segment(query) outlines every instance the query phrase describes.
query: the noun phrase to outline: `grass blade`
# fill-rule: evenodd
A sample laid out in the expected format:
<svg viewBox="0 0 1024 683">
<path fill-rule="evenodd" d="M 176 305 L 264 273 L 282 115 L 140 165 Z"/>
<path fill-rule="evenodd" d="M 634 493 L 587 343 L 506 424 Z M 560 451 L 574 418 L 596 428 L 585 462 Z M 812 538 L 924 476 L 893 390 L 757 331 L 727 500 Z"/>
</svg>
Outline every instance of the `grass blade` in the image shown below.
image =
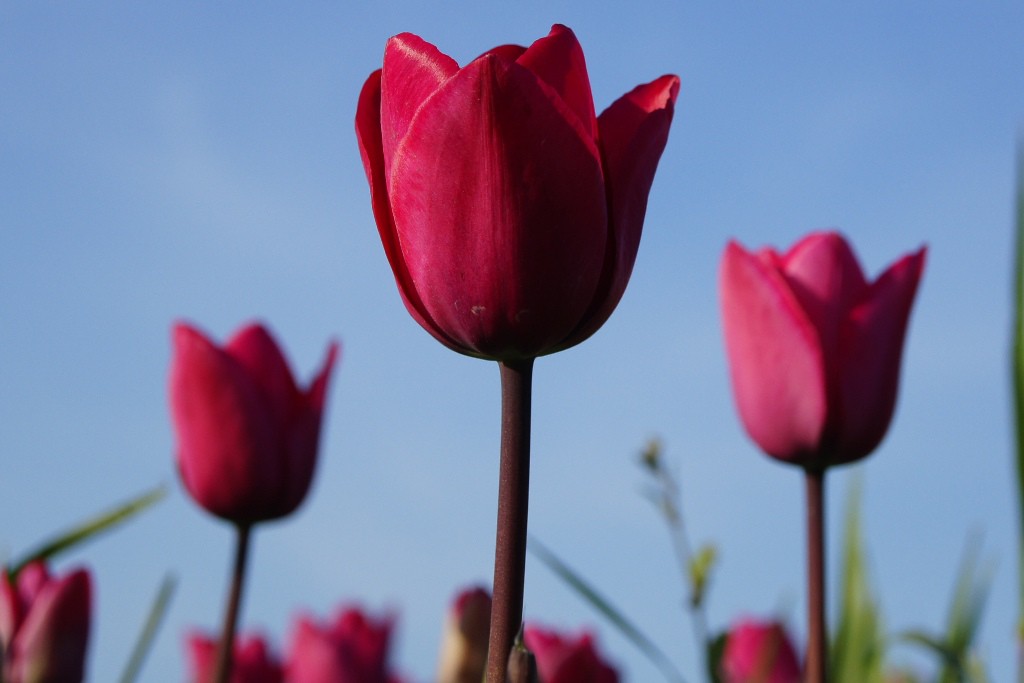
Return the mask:
<svg viewBox="0 0 1024 683">
<path fill-rule="evenodd" d="M 176 579 L 171 575 L 167 575 L 161 584 L 138 639 L 133 649 L 119 683 L 134 683 L 137 679 L 145 659 L 151 649 L 160 625 L 167 611 L 172 596 L 176 587 Z"/>
</svg>

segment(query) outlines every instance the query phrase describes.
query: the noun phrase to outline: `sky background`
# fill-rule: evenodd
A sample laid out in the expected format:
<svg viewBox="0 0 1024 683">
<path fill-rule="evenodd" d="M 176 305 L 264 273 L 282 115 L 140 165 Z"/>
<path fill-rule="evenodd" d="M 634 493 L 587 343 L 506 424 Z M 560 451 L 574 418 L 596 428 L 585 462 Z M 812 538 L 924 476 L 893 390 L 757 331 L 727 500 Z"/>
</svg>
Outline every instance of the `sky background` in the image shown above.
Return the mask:
<svg viewBox="0 0 1024 683">
<path fill-rule="evenodd" d="M 665 530 L 642 492 L 637 456 L 647 439 L 659 435 L 684 488 L 684 513 L 693 542 L 719 545 L 708 616 L 718 630 L 742 614 L 783 616 L 801 639 L 804 633 L 802 483 L 798 471 L 767 460 L 745 436 L 733 409 L 722 343 L 715 278 L 726 240 L 785 248 L 812 229 L 837 226 L 850 238 L 870 275 L 926 242 L 929 259 L 909 331 L 897 411 L 886 441 L 862 466 L 837 470 L 829 476 L 830 557 L 836 559 L 845 492 L 862 476 L 871 573 L 890 629 L 940 628 L 966 539 L 977 533 L 996 572 L 980 642 L 994 681 L 1010 680 L 1015 664 L 1016 552 L 1008 363 L 1015 148 L 1024 120 L 1024 3 L 613 2 L 402 2 L 375 3 L 0 3 L 0 555 L 12 557 L 73 522 L 163 482 L 171 491 L 164 502 L 127 526 L 60 559 L 58 569 L 87 563 L 96 581 L 96 614 L 89 663 L 90 681 L 116 680 L 162 576 L 171 572 L 180 584 L 142 681 L 183 681 L 182 633 L 219 624 L 231 546 L 229 528 L 192 505 L 176 478 L 166 396 L 172 322 L 187 318 L 221 341 L 253 317 L 270 324 L 302 381 L 308 380 L 332 337 L 344 344 L 326 412 L 319 473 L 300 512 L 256 531 L 242 628 L 259 628 L 284 650 L 299 610 L 325 618 L 343 603 L 397 614 L 396 668 L 423 682 L 433 673 L 443 612 L 458 588 L 491 580 L 498 462 L 498 372 L 495 364 L 455 354 L 430 338 L 404 310 L 377 235 L 353 129 L 356 96 L 391 35 L 411 30 L 463 63 L 496 44 L 533 42 L 557 22 L 572 27 L 584 48 L 598 112 L 634 86 L 668 72 L 682 77 L 675 121 L 653 186 L 639 256 L 624 299 L 603 329 L 581 346 L 536 362 L 530 530 L 626 610 L 693 681 L 701 681 L 681 584 Z M 660 681 L 658 672 L 538 561 L 527 562 L 526 619 L 570 630 L 597 628 L 602 648 L 631 682 Z M 927 670 L 930 661 L 897 644 L 891 659 Z"/>
</svg>

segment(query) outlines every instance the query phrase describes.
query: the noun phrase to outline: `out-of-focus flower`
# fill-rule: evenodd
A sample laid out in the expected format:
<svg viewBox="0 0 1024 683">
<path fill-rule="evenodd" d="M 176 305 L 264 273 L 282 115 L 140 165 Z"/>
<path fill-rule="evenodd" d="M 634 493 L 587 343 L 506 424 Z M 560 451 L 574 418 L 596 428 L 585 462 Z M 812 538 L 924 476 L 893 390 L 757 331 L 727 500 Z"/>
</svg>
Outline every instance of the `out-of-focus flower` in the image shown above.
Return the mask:
<svg viewBox="0 0 1024 683">
<path fill-rule="evenodd" d="M 618 683 L 618 672 L 601 659 L 596 649 L 593 638 L 590 633 L 583 633 L 577 637 L 571 637 L 534 626 L 529 626 L 525 628 L 524 639 L 525 645 L 535 656 L 540 680 L 544 683 Z"/>
<path fill-rule="evenodd" d="M 800 683 L 802 674 L 798 658 L 784 627 L 778 622 L 766 622 L 749 619 L 744 619 L 735 624 L 728 633 L 720 665 L 720 673 L 723 683 Z"/>
<path fill-rule="evenodd" d="M 0 572 L 0 647 L 3 655 L 3 680 L 7 683 L 79 683 L 83 680 L 90 628 L 91 600 L 91 577 L 86 569 L 73 570 L 60 577 L 51 576 L 42 561 L 36 561 L 25 566 L 13 582 L 7 570 Z"/>
<path fill-rule="evenodd" d="M 508 44 L 490 50 L 463 67 L 418 36 L 406 32 L 388 40 L 382 68 L 368 77 L 357 107 L 356 130 L 380 235 L 405 305 L 416 321 L 443 344 L 464 354 L 498 360 L 531 358 L 571 347 L 593 334 L 608 319 L 625 290 L 637 254 L 650 186 L 668 134 L 679 86 L 678 77 L 667 75 L 630 91 L 597 117 L 582 49 L 571 29 L 558 25 L 528 48 Z"/>
<path fill-rule="evenodd" d="M 478 587 L 465 590 L 458 594 L 446 619 L 440 652 L 437 679 L 438 683 L 481 683 L 486 666 L 491 609 L 491 595 L 486 589 Z"/>
<path fill-rule="evenodd" d="M 234 644 L 233 664 L 230 683 L 283 683 L 283 665 L 270 649 L 264 639 L 258 635 L 252 634 L 237 637 Z M 217 640 L 198 632 L 192 632 L 187 636 L 186 643 L 187 658 L 189 663 L 189 683 L 211 683 L 215 674 L 218 650 Z"/>
<path fill-rule="evenodd" d="M 296 622 L 288 655 L 286 675 L 289 683 L 399 683 L 400 679 L 389 671 L 389 641 L 393 623 L 393 618 L 372 619 L 357 608 L 340 610 L 333 621 L 321 623 L 308 616 L 300 616 Z"/>
<path fill-rule="evenodd" d="M 728 243 L 719 278 L 725 337 L 734 394 L 743 424 L 751 438 L 771 457 L 817 470 L 863 458 L 876 448 L 888 428 L 895 405 L 903 344 L 909 316 L 925 261 L 925 248 L 901 258 L 873 282 L 867 281 L 848 242 L 836 232 L 816 232 L 804 238 L 783 255 L 768 247 L 753 253 L 735 242 Z"/>
<path fill-rule="evenodd" d="M 280 349 L 267 330 L 257 323 L 244 327 L 223 347 L 216 346 L 200 330 L 180 322 L 173 330 L 174 353 L 170 376 L 170 397 L 172 417 L 178 441 L 177 462 L 184 485 L 196 502 L 212 514 L 242 526 L 291 514 L 305 498 L 314 473 L 327 386 L 337 354 L 337 343 L 330 343 L 323 367 L 307 389 L 299 389 Z"/>
</svg>

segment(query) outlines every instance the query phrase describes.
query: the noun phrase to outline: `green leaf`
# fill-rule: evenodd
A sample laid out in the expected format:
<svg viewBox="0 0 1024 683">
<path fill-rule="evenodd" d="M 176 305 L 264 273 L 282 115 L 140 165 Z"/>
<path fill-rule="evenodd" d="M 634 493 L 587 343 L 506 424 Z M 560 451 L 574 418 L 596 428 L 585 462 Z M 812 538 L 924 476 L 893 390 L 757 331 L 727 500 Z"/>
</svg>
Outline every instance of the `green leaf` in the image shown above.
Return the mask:
<svg viewBox="0 0 1024 683">
<path fill-rule="evenodd" d="M 1015 411 L 1016 441 L 1016 469 L 1018 493 L 1018 641 L 1024 644 L 1024 141 L 1018 149 L 1014 278 L 1014 313 L 1012 352 L 1012 374 Z M 1024 680 L 1024 671 L 1018 671 L 1018 680 Z"/>
<path fill-rule="evenodd" d="M 133 649 L 119 683 L 134 683 L 137 679 L 145 659 L 151 649 L 160 625 L 167 611 L 172 596 L 176 587 L 176 579 L 171 575 L 167 575 L 160 586 L 138 639 Z"/>
<path fill-rule="evenodd" d="M 684 683 L 683 677 L 666 655 L 623 614 L 578 574 L 535 538 L 530 538 L 528 547 L 536 557 L 572 588 L 599 613 L 603 616 L 629 640 L 660 670 L 667 680 L 677 683 Z"/>
<path fill-rule="evenodd" d="M 886 646 L 885 634 L 879 607 L 869 584 L 860 514 L 861 483 L 859 478 L 855 478 L 847 495 L 840 582 L 840 601 L 837 624 L 831 645 L 830 664 L 831 674 L 830 679 L 839 683 L 878 683 L 885 679 L 883 671 Z"/>
<path fill-rule="evenodd" d="M 166 487 L 160 486 L 107 511 L 102 513 L 62 533 L 26 554 L 20 561 L 14 564 L 11 573 L 13 577 L 29 563 L 36 560 L 46 560 L 124 522 L 145 510 L 166 496 Z"/>
</svg>

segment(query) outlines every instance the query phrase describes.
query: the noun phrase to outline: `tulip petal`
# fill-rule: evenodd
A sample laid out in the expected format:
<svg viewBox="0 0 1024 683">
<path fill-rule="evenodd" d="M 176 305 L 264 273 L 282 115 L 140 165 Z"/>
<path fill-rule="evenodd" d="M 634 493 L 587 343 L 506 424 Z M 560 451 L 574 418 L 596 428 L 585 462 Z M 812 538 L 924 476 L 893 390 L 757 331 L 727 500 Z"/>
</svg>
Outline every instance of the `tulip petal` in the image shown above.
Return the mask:
<svg viewBox="0 0 1024 683">
<path fill-rule="evenodd" d="M 626 288 L 638 251 L 649 192 L 659 160 L 665 146 L 679 88 L 679 77 L 666 75 L 650 83 L 639 86 L 619 99 L 600 115 L 598 121 L 608 195 L 611 250 L 608 254 L 601 287 L 594 299 L 594 310 L 587 315 L 587 324 L 575 332 L 566 347 L 584 340 L 601 327 L 615 309 Z"/>
<path fill-rule="evenodd" d="M 282 437 L 268 412 L 267 402 L 261 396 L 261 390 L 234 358 L 214 345 L 202 334 L 188 325 L 178 324 L 174 329 L 175 354 L 171 372 L 171 407 L 179 442 L 178 462 L 184 484 L 195 499 L 210 512 L 237 521 L 262 509 L 264 502 L 253 498 L 252 492 L 275 490 L 278 473 L 273 465 Z"/>
<path fill-rule="evenodd" d="M 579 323 L 596 290 L 604 259 L 606 222 L 605 194 L 598 149 L 560 97 L 526 68 L 487 55 L 467 66 L 446 82 L 421 108 L 396 156 L 390 183 L 390 195 L 401 258 L 428 316 L 462 344 L 463 352 L 487 357 L 534 356 L 564 339 Z"/>
<path fill-rule="evenodd" d="M 19 598 L 16 588 L 12 582 L 7 568 L 1 568 L 0 573 L 0 652 L 9 649 L 14 636 L 17 631 L 24 616 L 24 609 Z"/>
<path fill-rule="evenodd" d="M 461 350 L 460 346 L 446 335 L 429 317 L 413 286 L 402 258 L 395 231 L 390 201 L 388 196 L 381 134 L 381 69 L 369 76 L 361 91 L 357 107 L 356 126 L 357 139 L 364 168 L 370 187 L 372 208 L 384 250 L 392 269 L 403 303 L 413 319 L 443 344 L 457 350 Z"/>
<path fill-rule="evenodd" d="M 553 88 L 577 116 L 585 131 L 595 140 L 599 134 L 592 93 L 583 51 L 574 33 L 564 25 L 554 25 L 548 36 L 537 40 L 517 58 L 517 62 L 531 71 Z"/>
<path fill-rule="evenodd" d="M 871 284 L 862 301 L 852 310 L 843 328 L 842 342 L 839 351 L 841 370 L 839 392 L 840 417 L 836 421 L 839 431 L 835 438 L 840 447 L 833 460 L 836 464 L 859 459 L 874 450 L 884 437 L 895 408 L 902 353 L 910 313 L 925 263 L 926 248 L 902 258 Z"/>
<path fill-rule="evenodd" d="M 266 401 L 266 409 L 270 414 L 274 424 L 286 424 L 294 411 L 300 395 L 287 361 L 281 352 L 279 347 L 264 326 L 257 324 L 252 324 L 238 331 L 225 346 L 227 353 L 243 368 L 245 372 L 256 384 L 259 389 L 259 397 Z"/>
<path fill-rule="evenodd" d="M 444 82 L 458 71 L 458 65 L 454 60 L 440 52 L 434 45 L 411 33 L 403 33 L 390 38 L 386 44 L 381 79 L 380 129 L 382 141 L 385 176 L 389 177 L 395 154 L 415 115 L 423 104 Z"/>
<path fill-rule="evenodd" d="M 90 626 L 91 596 L 91 581 L 87 571 L 79 569 L 60 579 L 51 581 L 39 594 L 19 631 L 13 647 L 15 664 L 14 681 L 81 681 L 84 676 L 84 666 Z"/>
<path fill-rule="evenodd" d="M 814 326 L 803 312 L 784 278 L 776 271 L 735 242 L 730 242 L 724 255 L 720 277 L 720 290 L 725 338 L 734 393 L 742 420 L 749 435 L 769 455 L 783 460 L 798 461 L 814 453 L 825 425 L 827 407 L 823 357 Z"/>
</svg>

